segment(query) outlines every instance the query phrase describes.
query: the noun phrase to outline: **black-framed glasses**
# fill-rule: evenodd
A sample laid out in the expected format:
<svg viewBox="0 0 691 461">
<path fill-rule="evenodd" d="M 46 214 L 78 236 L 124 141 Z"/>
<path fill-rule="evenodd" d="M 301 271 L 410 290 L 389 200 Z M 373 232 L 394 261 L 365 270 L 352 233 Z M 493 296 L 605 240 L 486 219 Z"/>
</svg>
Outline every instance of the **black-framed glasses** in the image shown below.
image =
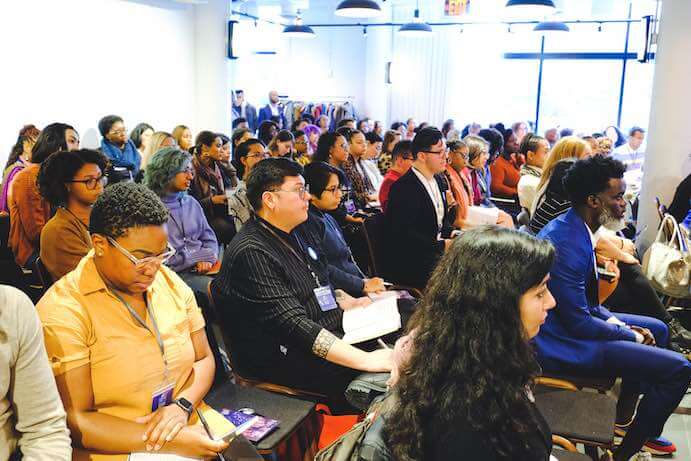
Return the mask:
<svg viewBox="0 0 691 461">
<path fill-rule="evenodd" d="M 445 148 L 444 150 L 436 151 L 421 151 L 424 153 L 428 153 L 436 155 L 441 155 L 447 153 L 447 151 Z"/>
<path fill-rule="evenodd" d="M 67 182 L 72 183 L 83 183 L 88 190 L 94 190 L 98 184 L 100 184 L 105 187 L 108 182 L 108 177 L 103 175 L 99 177 L 95 178 L 89 178 L 81 180 L 71 180 Z"/>
<path fill-rule="evenodd" d="M 277 193 L 281 192 L 288 193 L 296 193 L 301 200 L 304 200 L 307 194 L 309 194 L 309 185 L 305 185 L 298 188 L 294 190 L 289 190 L 277 189 L 269 191 Z"/>
</svg>

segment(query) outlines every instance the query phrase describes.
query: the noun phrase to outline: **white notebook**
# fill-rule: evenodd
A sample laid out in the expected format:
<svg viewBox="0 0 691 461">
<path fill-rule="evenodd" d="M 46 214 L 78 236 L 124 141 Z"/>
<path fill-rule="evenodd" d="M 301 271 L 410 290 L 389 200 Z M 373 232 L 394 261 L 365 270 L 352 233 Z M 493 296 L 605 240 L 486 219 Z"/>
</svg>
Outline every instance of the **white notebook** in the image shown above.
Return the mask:
<svg viewBox="0 0 691 461">
<path fill-rule="evenodd" d="M 397 305 L 397 298 L 393 296 L 380 299 L 365 307 L 354 308 L 344 312 L 343 317 L 343 329 L 345 333 L 343 340 L 350 345 L 377 338 L 396 331 L 401 328 L 401 317 Z"/>
<path fill-rule="evenodd" d="M 496 224 L 499 213 L 499 208 L 492 208 L 476 206 L 469 206 L 466 221 L 466 225 L 470 227 L 485 225 L 492 225 Z"/>
</svg>

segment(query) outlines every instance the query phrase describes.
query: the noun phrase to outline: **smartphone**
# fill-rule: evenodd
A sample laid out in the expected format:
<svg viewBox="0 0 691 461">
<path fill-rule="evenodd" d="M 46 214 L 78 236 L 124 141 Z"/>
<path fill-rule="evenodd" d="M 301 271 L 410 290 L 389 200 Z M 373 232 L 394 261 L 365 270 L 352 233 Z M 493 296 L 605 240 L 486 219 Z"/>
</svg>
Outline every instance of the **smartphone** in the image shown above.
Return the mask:
<svg viewBox="0 0 691 461">
<path fill-rule="evenodd" d="M 597 273 L 599 278 L 606 280 L 608 282 L 612 282 L 616 277 L 616 273 L 608 271 L 605 268 L 597 266 Z"/>
</svg>

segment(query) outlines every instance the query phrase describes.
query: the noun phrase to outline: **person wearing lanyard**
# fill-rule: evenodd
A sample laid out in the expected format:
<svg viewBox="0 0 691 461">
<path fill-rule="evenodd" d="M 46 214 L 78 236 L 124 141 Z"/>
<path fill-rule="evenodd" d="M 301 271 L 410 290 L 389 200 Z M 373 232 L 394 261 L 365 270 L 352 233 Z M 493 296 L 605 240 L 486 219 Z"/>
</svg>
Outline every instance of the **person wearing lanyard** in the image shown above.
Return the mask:
<svg viewBox="0 0 691 461">
<path fill-rule="evenodd" d="M 247 195 L 258 217 L 246 223 L 226 251 L 220 273 L 212 283 L 211 288 L 222 325 L 230 339 L 234 366 L 241 375 L 326 394 L 333 409 L 347 409 L 342 393 L 351 380 L 362 371 L 382 372 L 391 370 L 391 350 L 367 352 L 341 341 L 343 310 L 359 305 L 362 300 L 345 296 L 336 301 L 327 270 L 318 261 L 317 249 L 296 236 L 294 229 L 307 219 L 310 195 L 305 185 L 300 164 L 283 158 L 270 158 L 255 164 L 247 180 Z"/>
<path fill-rule="evenodd" d="M 383 240 L 384 258 L 384 274 L 394 282 L 422 288 L 426 283 L 438 259 L 444 252 L 451 240 L 441 238 L 442 227 L 446 211 L 445 199 L 434 176 L 446 169 L 446 146 L 441 132 L 432 126 L 419 130 L 413 140 L 411 153 L 415 160 L 411 169 L 391 186 L 385 217 L 385 231 L 387 238 Z"/>
<path fill-rule="evenodd" d="M 191 289 L 171 270 L 162 265 L 176 253 L 168 244 L 165 225 L 168 220 L 168 211 L 155 194 L 144 186 L 133 183 L 119 183 L 106 189 L 93 207 L 89 228 L 94 248 L 82 259 L 77 268 L 52 286 L 37 305 L 44 332 L 47 353 L 66 412 L 76 460 L 125 460 L 130 452 L 156 451 L 194 457 L 210 457 L 226 448 L 226 443 L 209 439 L 193 413 L 194 408 L 205 405 L 202 400 L 212 385 L 215 366 L 204 328 L 204 321 Z"/>
<path fill-rule="evenodd" d="M 169 218 L 166 224 L 169 242 L 176 251 L 166 264 L 178 274 L 197 293 L 197 299 L 205 298 L 208 284 L 210 280 L 207 274 L 217 262 L 218 244 L 214 233 L 209 224 L 199 203 L 186 193 L 194 176 L 194 170 L 191 164 L 191 155 L 177 148 L 170 147 L 159 150 L 150 160 L 145 172 L 144 183 L 161 198 L 169 213 Z"/>
</svg>

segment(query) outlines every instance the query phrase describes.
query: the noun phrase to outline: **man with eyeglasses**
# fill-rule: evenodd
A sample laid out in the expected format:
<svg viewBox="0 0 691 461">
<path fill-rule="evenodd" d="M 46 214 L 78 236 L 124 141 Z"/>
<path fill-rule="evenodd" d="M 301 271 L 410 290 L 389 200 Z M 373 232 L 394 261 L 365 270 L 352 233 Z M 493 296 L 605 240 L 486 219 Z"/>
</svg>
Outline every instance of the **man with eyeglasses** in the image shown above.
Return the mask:
<svg viewBox="0 0 691 461">
<path fill-rule="evenodd" d="M 446 170 L 447 148 L 441 132 L 435 127 L 427 127 L 418 131 L 412 141 L 411 153 L 414 160 L 411 169 L 391 186 L 385 214 L 385 236 L 383 240 L 384 258 L 384 275 L 397 283 L 423 288 L 439 258 L 451 241 L 442 237 L 442 229 L 447 209 L 446 198 L 442 192 L 436 176 Z"/>
<path fill-rule="evenodd" d="M 99 131 L 102 137 L 101 146 L 101 152 L 111 160 L 113 172 L 110 176 L 111 182 L 115 182 L 136 177 L 141 165 L 141 156 L 132 140 L 128 138 L 127 132 L 122 118 L 116 115 L 109 115 L 104 117 L 99 121 L 98 126 Z"/>
<path fill-rule="evenodd" d="M 369 299 L 353 298 L 344 293 L 337 299 L 326 268 L 319 260 L 318 250 L 293 231 L 307 219 L 310 195 L 302 176 L 302 166 L 286 158 L 270 158 L 256 164 L 247 179 L 247 195 L 257 217 L 247 222 L 226 250 L 220 273 L 212 283 L 211 289 L 223 327 L 230 338 L 234 366 L 240 375 L 275 383 L 326 394 L 333 409 L 348 409 L 343 393 L 349 382 L 361 371 L 391 371 L 391 350 L 364 351 L 341 341 L 343 310 L 365 304 Z"/>
</svg>

